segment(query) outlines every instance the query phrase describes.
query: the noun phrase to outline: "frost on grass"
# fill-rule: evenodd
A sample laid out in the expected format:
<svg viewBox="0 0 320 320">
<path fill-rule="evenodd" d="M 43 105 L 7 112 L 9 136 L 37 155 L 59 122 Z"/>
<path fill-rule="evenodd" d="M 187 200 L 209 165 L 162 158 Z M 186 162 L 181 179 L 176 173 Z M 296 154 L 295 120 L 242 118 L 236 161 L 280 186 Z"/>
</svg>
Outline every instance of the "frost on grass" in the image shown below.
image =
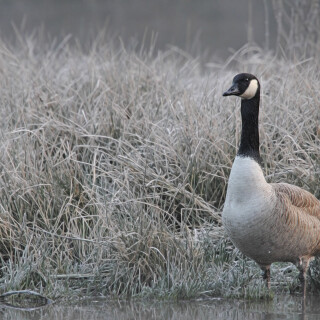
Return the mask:
<svg viewBox="0 0 320 320">
<path fill-rule="evenodd" d="M 66 42 L 45 47 L 37 39 L 22 37 L 19 44 L 12 47 L 0 42 L 0 215 L 1 291 L 35 289 L 50 296 L 107 295 L 117 297 L 140 296 L 170 298 L 184 298 L 200 296 L 268 296 L 256 264 L 242 256 L 225 237 L 220 220 L 230 170 L 239 140 L 241 124 L 238 101 L 222 98 L 222 93 L 228 86 L 235 73 L 245 71 L 259 76 L 263 88 L 260 118 L 261 150 L 268 182 L 286 181 L 303 187 L 319 197 L 320 158 L 319 57 L 306 61 L 291 61 L 254 48 L 246 47 L 233 56 L 228 66 L 216 63 L 203 66 L 200 59 L 194 59 L 175 49 L 160 53 L 141 52 L 137 53 L 117 48 L 110 42 L 97 42 L 89 53 Z M 276 286 L 285 291 L 293 277 L 287 281 L 286 267 L 276 266 Z"/>
</svg>

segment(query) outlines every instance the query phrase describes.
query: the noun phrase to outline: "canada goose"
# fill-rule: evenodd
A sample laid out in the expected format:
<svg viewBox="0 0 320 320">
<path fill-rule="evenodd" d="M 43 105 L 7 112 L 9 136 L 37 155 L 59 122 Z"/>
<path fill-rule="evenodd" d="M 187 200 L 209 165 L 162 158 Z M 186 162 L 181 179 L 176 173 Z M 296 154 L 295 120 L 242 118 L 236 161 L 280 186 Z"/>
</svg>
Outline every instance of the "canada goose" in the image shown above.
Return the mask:
<svg viewBox="0 0 320 320">
<path fill-rule="evenodd" d="M 226 198 L 222 216 L 222 220 L 227 233 L 236 247 L 246 255 L 256 261 L 264 272 L 263 276 L 269 289 L 270 287 L 270 265 L 274 262 L 291 262 L 295 264 L 300 272 L 299 278 L 302 285 L 302 291 L 304 298 L 306 293 L 306 273 L 311 259 L 315 256 L 320 254 L 320 201 L 310 193 L 296 186 L 285 183 L 267 183 L 260 164 L 258 120 L 260 96 L 260 83 L 254 75 L 246 73 L 242 73 L 235 76 L 231 88 L 222 94 L 228 96 L 233 95 L 241 97 L 241 107 L 242 129 L 240 146 L 232 167 L 229 179 Z"/>
</svg>

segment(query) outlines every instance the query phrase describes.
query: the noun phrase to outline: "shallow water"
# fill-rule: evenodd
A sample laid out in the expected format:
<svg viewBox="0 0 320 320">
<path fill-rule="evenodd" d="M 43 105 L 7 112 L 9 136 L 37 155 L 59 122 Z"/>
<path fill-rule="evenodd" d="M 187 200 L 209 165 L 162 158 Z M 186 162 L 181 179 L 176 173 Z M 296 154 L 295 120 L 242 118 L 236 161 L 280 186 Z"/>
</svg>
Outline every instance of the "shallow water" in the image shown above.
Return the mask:
<svg viewBox="0 0 320 320">
<path fill-rule="evenodd" d="M 302 297 L 286 295 L 284 296 L 276 296 L 273 301 L 252 301 L 221 299 L 196 300 L 192 301 L 170 302 L 149 301 L 141 302 L 134 301 L 129 302 L 125 301 L 117 302 L 104 299 L 91 299 L 71 304 L 61 304 L 57 303 L 38 310 L 30 311 L 17 310 L 0 307 L 0 319 L 7 320 L 38 320 L 36 319 L 55 320 L 61 319 L 70 320 L 85 320 L 89 319 L 98 320 L 102 319 L 115 320 L 143 320 L 158 319 L 182 320 L 226 319 L 248 320 L 277 319 L 298 319 L 311 320 L 320 319 L 320 296 L 310 296 L 306 298 L 305 313 L 302 312 Z"/>
</svg>

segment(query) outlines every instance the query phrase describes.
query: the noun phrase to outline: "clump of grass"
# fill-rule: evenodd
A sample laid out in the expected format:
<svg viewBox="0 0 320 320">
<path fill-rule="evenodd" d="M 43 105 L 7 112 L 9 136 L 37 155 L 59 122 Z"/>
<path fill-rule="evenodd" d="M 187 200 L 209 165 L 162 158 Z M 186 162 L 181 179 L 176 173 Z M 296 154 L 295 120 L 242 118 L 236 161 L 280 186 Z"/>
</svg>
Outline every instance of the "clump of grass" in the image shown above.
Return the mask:
<svg viewBox="0 0 320 320">
<path fill-rule="evenodd" d="M 256 298 L 270 296 L 263 284 L 258 266 L 235 250 L 224 235 L 220 214 L 224 201 L 228 177 L 240 136 L 240 116 L 237 102 L 220 97 L 236 72 L 247 71 L 256 74 L 261 80 L 263 87 L 261 115 L 261 149 L 268 180 L 273 182 L 284 181 L 304 187 L 319 198 L 320 154 L 319 99 L 317 93 L 320 87 L 319 55 L 308 61 L 290 61 L 254 47 L 245 47 L 231 58 L 226 65 L 208 65 L 204 70 L 199 61 L 174 48 L 155 55 L 150 51 L 137 53 L 117 48 L 110 42 L 97 42 L 88 53 L 66 42 L 48 47 L 27 36 L 13 47 L 0 42 L 0 129 L 0 213 L 1 293 L 10 289 L 36 289 L 53 297 L 81 296 L 90 294 L 126 297 L 191 298 L 201 295 Z M 289 290 L 286 268 L 281 264 L 275 266 L 277 290 Z M 229 62 L 234 68 L 227 69 Z"/>
</svg>

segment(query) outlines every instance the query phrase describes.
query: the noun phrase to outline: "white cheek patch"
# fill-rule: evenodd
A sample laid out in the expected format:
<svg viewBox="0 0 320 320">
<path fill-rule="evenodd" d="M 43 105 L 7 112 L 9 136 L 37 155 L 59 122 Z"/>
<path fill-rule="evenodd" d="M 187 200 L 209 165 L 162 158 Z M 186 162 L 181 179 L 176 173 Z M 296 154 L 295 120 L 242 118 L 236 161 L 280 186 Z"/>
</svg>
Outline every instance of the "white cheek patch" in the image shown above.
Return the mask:
<svg viewBox="0 0 320 320">
<path fill-rule="evenodd" d="M 250 99 L 254 97 L 257 91 L 258 87 L 258 81 L 256 79 L 252 79 L 254 80 L 251 80 L 249 85 L 245 92 L 241 95 L 239 96 L 245 99 Z"/>
</svg>

